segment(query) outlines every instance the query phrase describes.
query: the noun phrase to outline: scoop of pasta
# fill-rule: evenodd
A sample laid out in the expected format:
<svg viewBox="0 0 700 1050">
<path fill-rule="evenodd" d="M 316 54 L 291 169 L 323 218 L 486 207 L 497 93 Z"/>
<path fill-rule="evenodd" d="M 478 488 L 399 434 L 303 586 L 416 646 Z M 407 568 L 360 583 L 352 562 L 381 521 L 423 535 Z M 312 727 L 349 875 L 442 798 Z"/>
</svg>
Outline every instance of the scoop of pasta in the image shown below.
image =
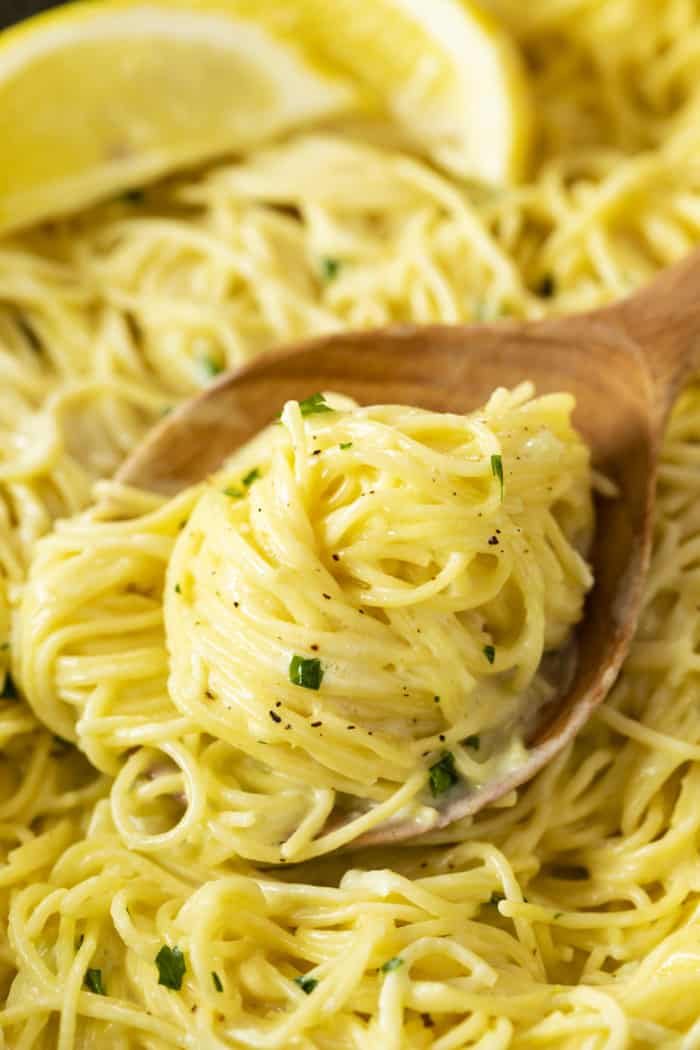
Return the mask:
<svg viewBox="0 0 700 1050">
<path fill-rule="evenodd" d="M 477 786 L 522 759 L 528 728 L 552 690 L 540 669 L 543 653 L 562 648 L 580 615 L 591 577 L 584 555 L 593 528 L 588 449 L 571 426 L 572 398 L 561 393 L 535 399 L 526 383 L 514 391 L 497 390 L 483 409 L 465 417 L 391 405 L 362 408 L 337 395 L 287 403 L 279 420 L 230 460 L 223 471 L 202 489 L 170 559 L 163 603 L 170 662 L 169 694 L 180 712 L 214 737 L 225 740 L 256 763 L 262 784 L 266 771 L 306 785 L 310 795 L 301 813 L 292 805 L 277 826 L 284 860 L 332 848 L 397 815 L 424 830 L 436 821 L 435 799 L 466 783 Z"/>
</svg>

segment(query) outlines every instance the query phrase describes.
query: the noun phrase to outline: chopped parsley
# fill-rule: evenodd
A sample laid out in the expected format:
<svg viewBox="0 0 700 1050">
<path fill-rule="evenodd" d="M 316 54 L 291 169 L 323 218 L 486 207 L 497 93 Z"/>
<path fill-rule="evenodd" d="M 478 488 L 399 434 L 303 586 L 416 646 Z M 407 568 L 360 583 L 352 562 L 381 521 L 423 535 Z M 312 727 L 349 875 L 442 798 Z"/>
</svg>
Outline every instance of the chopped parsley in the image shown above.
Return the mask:
<svg viewBox="0 0 700 1050">
<path fill-rule="evenodd" d="M 101 969 L 88 968 L 85 974 L 84 981 L 85 987 L 92 992 L 103 996 L 107 994 L 102 979 Z"/>
<path fill-rule="evenodd" d="M 352 447 L 353 442 L 351 441 L 347 441 L 349 442 L 341 442 L 339 446 L 341 450 L 346 450 Z"/>
<path fill-rule="evenodd" d="M 0 692 L 0 699 L 17 699 L 19 695 L 17 688 L 11 673 L 8 670 L 5 674 L 5 678 L 3 686 Z"/>
<path fill-rule="evenodd" d="M 228 487 L 223 490 L 223 494 L 230 498 L 234 499 L 238 499 L 243 498 L 244 493 L 241 490 L 234 487 Z"/>
<path fill-rule="evenodd" d="M 313 394 L 309 397 L 299 402 L 299 406 L 302 417 L 306 417 L 310 415 L 334 411 L 327 403 L 323 394 L 319 392 Z"/>
<path fill-rule="evenodd" d="M 181 586 L 179 582 L 175 584 L 174 589 L 175 593 L 180 594 L 182 593 Z"/>
<path fill-rule="evenodd" d="M 493 476 L 500 482 L 501 501 L 503 500 L 504 488 L 504 477 L 502 459 L 501 455 L 497 454 L 491 455 L 491 468 Z"/>
<path fill-rule="evenodd" d="M 204 355 L 200 360 L 200 365 L 206 376 L 213 378 L 220 374 L 224 369 L 224 367 L 219 360 L 210 355 Z"/>
<path fill-rule="evenodd" d="M 260 470 L 256 467 L 249 471 L 242 479 L 242 483 L 246 488 L 250 487 L 253 483 L 261 477 Z"/>
<path fill-rule="evenodd" d="M 305 994 L 309 995 L 317 986 L 319 982 L 315 978 L 303 975 L 294 978 L 294 983 L 298 985 Z"/>
<path fill-rule="evenodd" d="M 480 747 L 480 739 L 479 735 L 471 735 L 466 738 L 464 742 L 466 746 L 475 750 L 478 751 Z"/>
<path fill-rule="evenodd" d="M 395 971 L 403 965 L 404 961 L 400 956 L 396 956 L 391 958 L 381 965 L 380 970 L 383 973 L 387 974 Z"/>
<path fill-rule="evenodd" d="M 487 645 L 483 647 L 483 652 L 489 664 L 493 664 L 495 660 L 496 651 L 494 645 Z"/>
<path fill-rule="evenodd" d="M 211 974 L 214 987 L 216 991 L 220 993 L 223 992 L 223 985 L 219 976 L 216 972 L 212 971 Z"/>
<path fill-rule="evenodd" d="M 335 279 L 338 275 L 341 268 L 341 262 L 337 258 L 326 256 L 321 258 L 320 265 L 321 274 L 324 280 L 329 282 Z"/>
<path fill-rule="evenodd" d="M 183 954 L 177 946 L 171 949 L 168 945 L 162 945 L 155 959 L 159 975 L 158 984 L 174 990 L 180 990 L 182 983 L 182 979 L 186 971 L 186 966 Z"/>
<path fill-rule="evenodd" d="M 456 769 L 454 757 L 451 752 L 444 752 L 439 760 L 429 768 L 429 782 L 432 795 L 436 797 L 444 793 L 452 787 L 459 779 L 459 775 Z"/>
<path fill-rule="evenodd" d="M 289 665 L 289 679 L 291 683 L 308 689 L 319 690 L 322 681 L 324 672 L 320 660 L 316 658 L 312 658 L 308 659 L 295 654 L 292 658 Z"/>
</svg>

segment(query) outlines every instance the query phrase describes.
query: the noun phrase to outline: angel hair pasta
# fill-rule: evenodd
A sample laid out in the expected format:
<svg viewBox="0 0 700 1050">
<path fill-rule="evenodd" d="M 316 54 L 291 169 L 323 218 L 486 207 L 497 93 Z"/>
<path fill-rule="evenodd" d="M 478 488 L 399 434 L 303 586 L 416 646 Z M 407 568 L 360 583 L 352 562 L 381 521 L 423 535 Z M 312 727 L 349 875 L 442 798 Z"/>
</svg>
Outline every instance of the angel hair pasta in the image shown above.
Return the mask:
<svg viewBox="0 0 700 1050">
<path fill-rule="evenodd" d="M 234 626 L 233 585 L 178 595 L 169 571 L 192 540 L 201 497 L 223 522 L 272 515 L 277 505 L 270 460 L 248 459 L 221 486 L 245 491 L 243 500 L 209 488 L 167 502 L 107 480 L 155 420 L 218 373 L 282 342 L 348 326 L 540 316 L 592 307 L 625 294 L 700 242 L 700 12 L 696 0 L 487 0 L 522 50 L 535 103 L 537 141 L 529 174 L 519 186 L 482 186 L 452 177 L 363 123 L 317 128 L 0 243 L 0 1046 L 5 1050 L 609 1050 L 695 1050 L 700 1044 L 700 718 L 697 711 L 700 634 L 700 386 L 691 384 L 677 405 L 666 436 L 660 475 L 652 567 L 637 637 L 616 688 L 579 736 L 530 783 L 481 814 L 404 846 L 332 854 L 272 868 L 254 857 L 261 845 L 279 850 L 277 793 L 295 813 L 313 812 L 308 793 L 337 790 L 301 781 L 239 746 L 284 750 L 285 722 L 263 717 L 265 745 L 226 738 L 215 723 L 223 695 L 247 703 L 242 683 L 222 681 L 243 650 L 206 652 L 192 613 Z M 315 558 L 335 586 L 329 601 L 302 587 L 285 617 L 267 577 L 255 578 L 258 615 L 322 631 L 319 653 L 286 643 L 276 664 L 253 651 L 243 677 L 276 675 L 304 717 L 337 682 L 325 644 L 331 616 L 370 620 L 376 636 L 408 639 L 411 614 L 394 605 L 384 619 L 356 599 L 385 583 L 354 574 L 369 561 L 350 524 L 343 546 L 320 536 Z M 311 492 L 326 470 L 348 471 L 349 485 L 369 485 L 370 472 L 347 432 L 304 467 L 291 492 Z M 481 444 L 483 498 L 512 523 L 515 477 L 503 445 L 504 503 Z M 462 642 L 495 647 L 493 666 L 484 654 L 479 678 L 492 687 L 509 647 L 468 618 Z M 195 665 L 172 670 L 166 644 L 181 617 Z M 380 567 L 389 577 L 427 571 L 409 548 Z M 440 731 L 423 682 L 407 702 Z M 202 667 L 219 677 L 213 700 L 191 689 Z M 244 538 L 253 558 L 272 558 L 252 532 Z M 290 683 L 290 655 L 305 660 L 293 672 L 319 690 Z M 575 519 L 554 517 L 572 549 Z M 365 497 L 370 522 L 382 516 L 376 493 Z M 319 437 L 342 418 L 315 416 Z M 550 622 L 570 623 L 577 614 L 567 605 Z M 217 556 L 207 531 L 201 559 Z M 283 534 L 293 540 L 298 520 L 290 515 Z M 46 588 L 24 594 L 29 574 Z M 270 837 L 255 839 L 253 813 Z M 387 552 L 392 537 L 379 534 L 377 552 Z M 482 757 L 464 744 L 459 762 Z M 434 695 L 452 697 L 442 677 Z"/>
<path fill-rule="evenodd" d="M 526 383 L 513 392 L 497 391 L 483 410 L 466 417 L 395 406 L 360 408 L 342 397 L 321 395 L 285 406 L 280 420 L 241 450 L 213 480 L 154 509 L 126 493 L 119 497 L 134 515 L 126 522 L 103 506 L 60 526 L 38 547 L 15 636 L 19 681 L 45 724 L 74 738 L 100 769 L 118 773 L 113 798 L 115 819 L 130 845 L 152 851 L 179 839 L 200 856 L 212 851 L 270 863 L 298 861 L 336 849 L 398 815 L 425 832 L 438 821 L 437 800 L 460 782 L 474 790 L 524 761 L 527 735 L 554 688 L 540 671 L 542 655 L 564 647 L 592 580 L 583 555 L 593 530 L 588 451 L 570 424 L 571 396 L 535 397 Z M 126 740 L 137 747 L 119 770 Z"/>
</svg>

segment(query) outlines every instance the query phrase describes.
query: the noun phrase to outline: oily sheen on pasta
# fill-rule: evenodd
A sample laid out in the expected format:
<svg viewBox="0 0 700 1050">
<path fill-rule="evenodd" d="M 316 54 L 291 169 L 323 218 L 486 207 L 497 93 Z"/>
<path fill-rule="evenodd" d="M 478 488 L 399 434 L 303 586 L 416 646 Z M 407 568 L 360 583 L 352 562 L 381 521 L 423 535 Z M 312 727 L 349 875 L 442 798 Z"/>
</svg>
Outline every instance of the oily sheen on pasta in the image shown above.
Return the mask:
<svg viewBox="0 0 700 1050">
<path fill-rule="evenodd" d="M 540 671 L 542 656 L 565 646 L 592 578 L 583 556 L 593 531 L 588 452 L 569 422 L 573 403 L 568 394 L 534 398 L 526 383 L 515 391 L 498 390 L 483 409 L 469 416 L 446 415 L 402 406 L 358 407 L 342 397 L 317 395 L 285 406 L 281 419 L 243 449 L 210 481 L 168 502 L 120 491 L 118 513 L 108 496 L 88 513 L 62 524 L 38 546 L 15 633 L 19 680 L 42 722 L 74 739 L 97 767 L 117 774 L 113 796 L 115 821 L 129 845 L 151 851 L 179 842 L 198 856 L 237 857 L 270 863 L 298 861 L 336 849 L 400 814 L 425 832 L 437 821 L 436 801 L 459 782 L 475 789 L 522 761 L 539 706 L 554 689 Z"/>
<path fill-rule="evenodd" d="M 175 707 L 162 709 L 169 674 L 160 587 L 192 498 L 169 504 L 106 481 L 153 421 L 226 365 L 236 365 L 282 341 L 350 325 L 542 315 L 588 308 L 624 294 L 700 242 L 700 49 L 700 12 L 694 0 L 541 0 L 536 4 L 490 1 L 523 50 L 536 103 L 538 145 L 529 178 L 519 187 L 482 187 L 447 178 L 417 155 L 363 140 L 360 129 L 325 129 L 154 188 L 0 245 L 0 1045 L 9 1050 L 164 1050 L 214 1047 L 229 1050 L 694 1050 L 700 1043 L 699 850 L 700 732 L 696 692 L 700 627 L 700 387 L 691 383 L 676 406 L 664 443 L 652 565 L 638 637 L 613 694 L 571 746 L 505 803 L 410 847 L 368 850 L 268 868 L 242 854 L 249 828 L 206 821 L 181 798 L 213 799 L 229 812 L 272 784 L 230 767 L 231 751 Z M 120 646 L 100 644 L 54 615 L 48 592 L 36 610 L 37 649 L 25 668 L 18 624 L 27 580 L 63 544 L 66 565 L 54 580 L 62 603 L 83 592 Z M 24 689 L 37 710 L 55 711 L 56 721 L 44 727 L 25 700 Z M 100 583 L 123 597 L 101 608 Z M 79 560 L 98 531 L 97 561 Z"/>
<path fill-rule="evenodd" d="M 446 416 L 395 405 L 361 409 L 321 397 L 286 405 L 280 422 L 230 461 L 221 477 L 205 488 L 174 547 L 165 587 L 165 623 L 170 662 L 169 692 L 178 711 L 264 768 L 256 774 L 263 794 L 265 773 L 275 770 L 277 805 L 268 804 L 263 825 L 279 841 L 255 859 L 290 861 L 334 849 L 399 813 L 412 815 L 418 829 L 429 828 L 437 815 L 432 800 L 450 785 L 438 782 L 441 756 L 450 755 L 447 777 L 477 786 L 523 754 L 526 723 L 550 690 L 537 674 L 543 652 L 561 647 L 579 616 L 591 574 L 571 541 L 587 544 L 592 525 L 587 452 L 568 422 L 572 399 L 561 395 L 529 401 L 527 388 L 511 394 L 500 390 L 482 411 L 470 417 Z M 344 811 L 345 826 L 326 831 L 327 821 Z M 283 789 L 285 776 L 296 787 L 296 805 Z"/>
</svg>

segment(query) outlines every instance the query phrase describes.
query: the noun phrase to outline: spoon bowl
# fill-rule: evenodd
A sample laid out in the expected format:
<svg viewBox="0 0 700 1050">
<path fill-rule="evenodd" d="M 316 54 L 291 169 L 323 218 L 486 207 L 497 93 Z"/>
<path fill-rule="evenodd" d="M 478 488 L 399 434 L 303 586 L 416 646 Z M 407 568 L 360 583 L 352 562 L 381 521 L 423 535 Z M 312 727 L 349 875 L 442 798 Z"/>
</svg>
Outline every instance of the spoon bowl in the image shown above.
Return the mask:
<svg viewBox="0 0 700 1050">
<path fill-rule="evenodd" d="M 236 372 L 225 375 L 163 420 L 121 468 L 117 480 L 170 496 L 217 470 L 228 456 L 269 422 L 287 399 L 304 399 L 320 389 L 342 392 L 362 404 L 398 403 L 463 414 L 484 405 L 495 388 L 531 380 L 538 394 L 566 391 L 576 396 L 574 423 L 591 450 L 593 466 L 617 486 L 617 498 L 597 500 L 596 532 L 589 558 L 596 579 L 575 637 L 575 661 L 572 672 L 562 676 L 556 696 L 540 713 L 528 742 L 528 760 L 508 774 L 479 788 L 466 787 L 440 807 L 435 828 L 474 813 L 529 779 L 573 738 L 611 688 L 619 672 L 636 627 L 651 548 L 654 501 L 660 446 L 669 411 L 684 380 L 700 362 L 700 252 L 695 253 L 634 296 L 596 311 L 565 318 L 471 326 L 412 325 L 328 335 L 264 355 Z M 416 835 L 412 824 L 397 817 L 358 839 L 356 845 L 399 841 Z"/>
</svg>

